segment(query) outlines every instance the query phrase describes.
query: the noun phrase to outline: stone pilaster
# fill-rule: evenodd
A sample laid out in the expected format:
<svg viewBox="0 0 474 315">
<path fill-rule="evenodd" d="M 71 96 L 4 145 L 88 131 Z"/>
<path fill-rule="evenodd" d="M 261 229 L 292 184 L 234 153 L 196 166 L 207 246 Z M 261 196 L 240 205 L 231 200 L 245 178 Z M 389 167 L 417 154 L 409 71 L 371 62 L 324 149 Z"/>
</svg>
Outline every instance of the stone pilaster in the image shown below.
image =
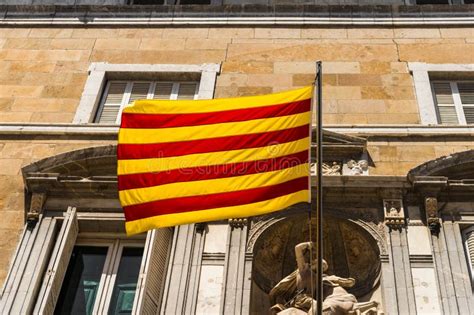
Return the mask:
<svg viewBox="0 0 474 315">
<path fill-rule="evenodd" d="M 248 271 L 246 267 L 246 249 L 248 225 L 247 219 L 229 219 L 229 223 L 231 230 L 230 238 L 227 250 L 225 264 L 222 305 L 223 314 L 240 314 L 248 312 L 248 301 L 244 304 L 244 291 L 251 288 L 245 282 Z M 243 311 L 246 303 L 247 311 Z"/>
<path fill-rule="evenodd" d="M 413 282 L 410 264 L 406 225 L 405 214 L 402 199 L 383 199 L 384 210 L 387 238 L 390 244 L 389 255 L 389 264 L 383 267 L 383 273 L 382 277 L 390 277 L 391 273 L 394 279 L 386 279 L 393 281 L 396 301 L 394 306 L 393 301 L 390 301 L 392 312 L 400 314 L 416 314 L 415 297 L 413 287 Z"/>
</svg>

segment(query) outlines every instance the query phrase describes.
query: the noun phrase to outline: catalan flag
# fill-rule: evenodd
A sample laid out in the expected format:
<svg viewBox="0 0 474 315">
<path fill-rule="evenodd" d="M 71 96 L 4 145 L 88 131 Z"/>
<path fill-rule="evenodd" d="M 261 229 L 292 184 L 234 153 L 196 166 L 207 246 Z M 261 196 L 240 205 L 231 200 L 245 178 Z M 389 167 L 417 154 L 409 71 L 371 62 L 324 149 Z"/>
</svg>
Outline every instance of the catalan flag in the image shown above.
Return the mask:
<svg viewBox="0 0 474 315">
<path fill-rule="evenodd" d="M 127 234 L 134 234 L 157 228 L 192 223 L 261 215 L 286 208 L 293 204 L 310 201 L 309 176 L 309 160 L 312 86 L 300 89 L 268 95 L 236 98 L 188 101 L 139 100 L 123 110 L 118 142 L 118 181 L 119 197 L 125 213 Z"/>
</svg>

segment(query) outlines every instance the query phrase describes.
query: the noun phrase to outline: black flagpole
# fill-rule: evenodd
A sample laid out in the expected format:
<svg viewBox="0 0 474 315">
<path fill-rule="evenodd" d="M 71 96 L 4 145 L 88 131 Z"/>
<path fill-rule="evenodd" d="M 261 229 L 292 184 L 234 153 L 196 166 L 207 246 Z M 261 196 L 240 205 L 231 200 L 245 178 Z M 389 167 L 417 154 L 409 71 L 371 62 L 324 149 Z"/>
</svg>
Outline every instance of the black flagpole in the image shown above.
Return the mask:
<svg viewBox="0 0 474 315">
<path fill-rule="evenodd" d="M 322 315 L 323 289 L 323 282 L 322 278 L 323 270 L 323 266 L 322 262 L 323 258 L 323 203 L 322 190 L 323 178 L 322 174 L 323 152 L 323 147 L 322 108 L 322 61 L 316 61 L 317 73 L 317 104 L 316 108 L 317 124 L 317 146 L 316 150 L 317 180 L 316 189 L 317 193 L 316 198 L 316 208 L 317 230 L 316 236 L 317 256 L 317 278 L 316 282 L 317 294 L 317 314 Z"/>
</svg>

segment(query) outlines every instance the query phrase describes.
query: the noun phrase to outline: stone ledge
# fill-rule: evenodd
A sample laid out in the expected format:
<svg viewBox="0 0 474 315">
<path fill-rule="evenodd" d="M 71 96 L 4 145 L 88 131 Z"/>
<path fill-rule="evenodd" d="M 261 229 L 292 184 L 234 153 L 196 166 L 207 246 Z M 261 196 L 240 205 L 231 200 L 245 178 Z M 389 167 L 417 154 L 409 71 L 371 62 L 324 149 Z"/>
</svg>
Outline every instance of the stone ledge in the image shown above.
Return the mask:
<svg viewBox="0 0 474 315">
<path fill-rule="evenodd" d="M 294 4 L 292 5 L 211 5 L 203 6 L 197 5 L 167 6 L 163 5 L 139 6 L 111 5 L 94 6 L 90 5 L 0 5 L 0 24 L 65 25 L 121 25 L 232 25 L 249 24 L 272 25 L 323 25 L 327 24 L 346 25 L 427 25 L 474 24 L 474 5 L 436 5 L 416 6 L 394 5 L 310 5 Z"/>
<path fill-rule="evenodd" d="M 432 137 L 474 137 L 474 126 L 465 126 L 431 125 L 427 126 L 423 125 L 356 125 L 336 125 L 328 124 L 323 128 L 330 132 L 361 137 L 369 137 L 373 136 L 388 137 L 409 137 L 413 136 Z M 93 124 L 43 123 L 0 123 L 0 137 L 5 136 L 23 136 L 27 137 L 42 136 L 95 136 L 107 138 L 116 137 L 119 129 L 118 125 Z"/>
</svg>

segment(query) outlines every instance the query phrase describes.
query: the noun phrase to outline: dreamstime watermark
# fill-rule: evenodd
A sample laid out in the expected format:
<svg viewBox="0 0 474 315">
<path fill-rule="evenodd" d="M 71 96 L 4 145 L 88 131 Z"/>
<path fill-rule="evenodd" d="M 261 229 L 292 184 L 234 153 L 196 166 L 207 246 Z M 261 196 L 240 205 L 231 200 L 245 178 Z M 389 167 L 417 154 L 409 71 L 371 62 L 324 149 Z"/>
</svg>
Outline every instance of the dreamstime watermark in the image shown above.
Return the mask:
<svg viewBox="0 0 474 315">
<path fill-rule="evenodd" d="M 282 148 L 275 142 L 263 148 L 262 153 L 253 154 L 257 158 L 252 160 L 252 155 L 244 152 L 241 153 L 229 151 L 222 160 L 216 161 L 210 161 L 207 155 L 193 154 L 176 157 L 172 157 L 166 156 L 166 152 L 161 151 L 156 153 L 156 157 L 148 160 L 148 172 L 165 176 L 178 174 L 180 175 L 202 177 L 208 176 L 229 177 L 239 176 L 249 174 L 263 173 L 272 171 L 296 168 L 292 171 L 301 171 L 301 169 L 295 167 L 305 164 L 309 171 L 308 154 L 307 150 L 295 153 L 285 155 L 281 155 Z M 217 157 L 221 152 L 215 152 Z"/>
</svg>

